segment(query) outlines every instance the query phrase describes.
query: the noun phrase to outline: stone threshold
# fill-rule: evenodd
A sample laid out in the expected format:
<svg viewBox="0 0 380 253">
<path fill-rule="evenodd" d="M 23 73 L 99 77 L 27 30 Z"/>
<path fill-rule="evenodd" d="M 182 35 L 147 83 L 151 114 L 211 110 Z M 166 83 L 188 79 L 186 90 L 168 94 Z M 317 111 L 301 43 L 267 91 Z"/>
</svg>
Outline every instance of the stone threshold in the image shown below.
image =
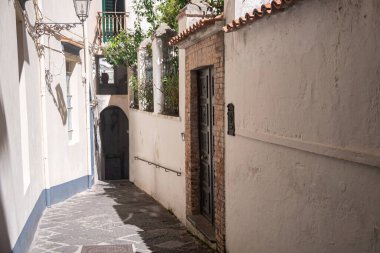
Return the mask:
<svg viewBox="0 0 380 253">
<path fill-rule="evenodd" d="M 201 215 L 190 215 L 188 216 L 187 217 L 187 227 L 192 234 L 193 234 L 205 243 L 211 248 L 216 251 L 215 227 L 203 216 Z"/>
</svg>

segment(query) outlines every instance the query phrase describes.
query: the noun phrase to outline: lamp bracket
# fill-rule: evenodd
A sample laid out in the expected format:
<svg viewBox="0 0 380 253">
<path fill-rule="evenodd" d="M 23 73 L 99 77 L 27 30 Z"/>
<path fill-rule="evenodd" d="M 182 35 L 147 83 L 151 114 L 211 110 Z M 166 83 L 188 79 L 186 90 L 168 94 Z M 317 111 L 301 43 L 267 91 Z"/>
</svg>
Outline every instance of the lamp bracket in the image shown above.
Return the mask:
<svg viewBox="0 0 380 253">
<path fill-rule="evenodd" d="M 47 23 L 37 22 L 35 25 L 35 31 L 38 36 L 39 37 L 43 35 L 50 35 L 52 34 L 61 32 L 63 30 L 69 30 L 76 27 L 77 25 L 81 25 L 83 23 Z"/>
</svg>

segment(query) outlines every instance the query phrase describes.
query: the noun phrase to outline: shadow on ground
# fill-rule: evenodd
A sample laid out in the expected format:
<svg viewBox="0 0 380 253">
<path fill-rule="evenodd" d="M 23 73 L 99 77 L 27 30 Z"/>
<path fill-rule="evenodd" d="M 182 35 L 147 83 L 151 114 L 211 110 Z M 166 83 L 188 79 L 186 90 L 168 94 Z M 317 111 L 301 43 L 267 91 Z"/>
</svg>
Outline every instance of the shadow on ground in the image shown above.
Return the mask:
<svg viewBox="0 0 380 253">
<path fill-rule="evenodd" d="M 155 200 L 135 187 L 132 183 L 126 181 L 120 182 L 107 182 L 110 184 L 104 187 L 105 195 L 113 200 L 118 204 L 113 206 L 122 221 L 126 224 L 137 226 L 141 229 L 139 235 L 149 249 L 154 252 L 170 253 L 185 252 L 192 252 L 196 253 L 209 252 L 214 252 L 189 234 L 184 226 L 176 217 L 163 207 L 158 204 Z"/>
<path fill-rule="evenodd" d="M 72 253 L 79 253 L 83 246 L 110 245 L 123 245 L 130 244 L 134 246 L 136 253 L 149 253 L 153 252 L 162 253 L 211 253 L 211 250 L 188 233 L 184 225 L 175 217 L 148 195 L 140 190 L 128 180 L 112 182 L 98 182 L 89 190 L 74 196 L 45 210 L 44 214 L 40 221 L 38 229 L 31 248 L 30 253 L 57 253 L 61 252 Z"/>
</svg>

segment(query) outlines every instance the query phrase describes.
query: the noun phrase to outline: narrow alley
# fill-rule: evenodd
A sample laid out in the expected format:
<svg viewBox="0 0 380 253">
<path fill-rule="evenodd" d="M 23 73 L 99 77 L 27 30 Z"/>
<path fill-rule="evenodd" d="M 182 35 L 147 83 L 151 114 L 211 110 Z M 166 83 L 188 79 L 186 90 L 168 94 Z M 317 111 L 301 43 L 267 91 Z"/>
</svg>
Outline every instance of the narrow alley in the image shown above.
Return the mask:
<svg viewBox="0 0 380 253">
<path fill-rule="evenodd" d="M 146 194 L 127 181 L 116 181 L 111 183 L 99 182 L 92 188 L 46 210 L 40 221 L 30 252 L 31 253 L 50 252 L 86 252 L 81 246 L 104 245 L 132 245 L 134 252 L 165 252 L 169 253 L 180 252 L 213 252 L 208 247 L 198 241 L 188 233 L 185 227 L 177 218 Z M 100 252 L 109 252 L 108 249 Z"/>
<path fill-rule="evenodd" d="M 213 253 L 380 253 L 380 0 L 46 0 L 0 0 L 0 253 Z"/>
</svg>

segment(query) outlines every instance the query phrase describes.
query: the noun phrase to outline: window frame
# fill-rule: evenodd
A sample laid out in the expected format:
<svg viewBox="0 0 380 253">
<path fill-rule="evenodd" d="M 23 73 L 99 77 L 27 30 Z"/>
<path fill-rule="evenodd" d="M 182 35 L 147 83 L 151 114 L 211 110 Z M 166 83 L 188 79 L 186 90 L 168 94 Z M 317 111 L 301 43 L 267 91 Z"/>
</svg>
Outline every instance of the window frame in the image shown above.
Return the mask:
<svg viewBox="0 0 380 253">
<path fill-rule="evenodd" d="M 72 94 L 71 79 L 73 72 L 75 68 L 75 62 L 71 61 L 67 58 L 65 58 L 66 68 L 66 100 L 67 106 L 66 104 L 67 114 L 67 128 L 69 141 L 73 141 L 74 134 L 73 113 L 74 107 L 72 101 L 73 96 Z"/>
</svg>

